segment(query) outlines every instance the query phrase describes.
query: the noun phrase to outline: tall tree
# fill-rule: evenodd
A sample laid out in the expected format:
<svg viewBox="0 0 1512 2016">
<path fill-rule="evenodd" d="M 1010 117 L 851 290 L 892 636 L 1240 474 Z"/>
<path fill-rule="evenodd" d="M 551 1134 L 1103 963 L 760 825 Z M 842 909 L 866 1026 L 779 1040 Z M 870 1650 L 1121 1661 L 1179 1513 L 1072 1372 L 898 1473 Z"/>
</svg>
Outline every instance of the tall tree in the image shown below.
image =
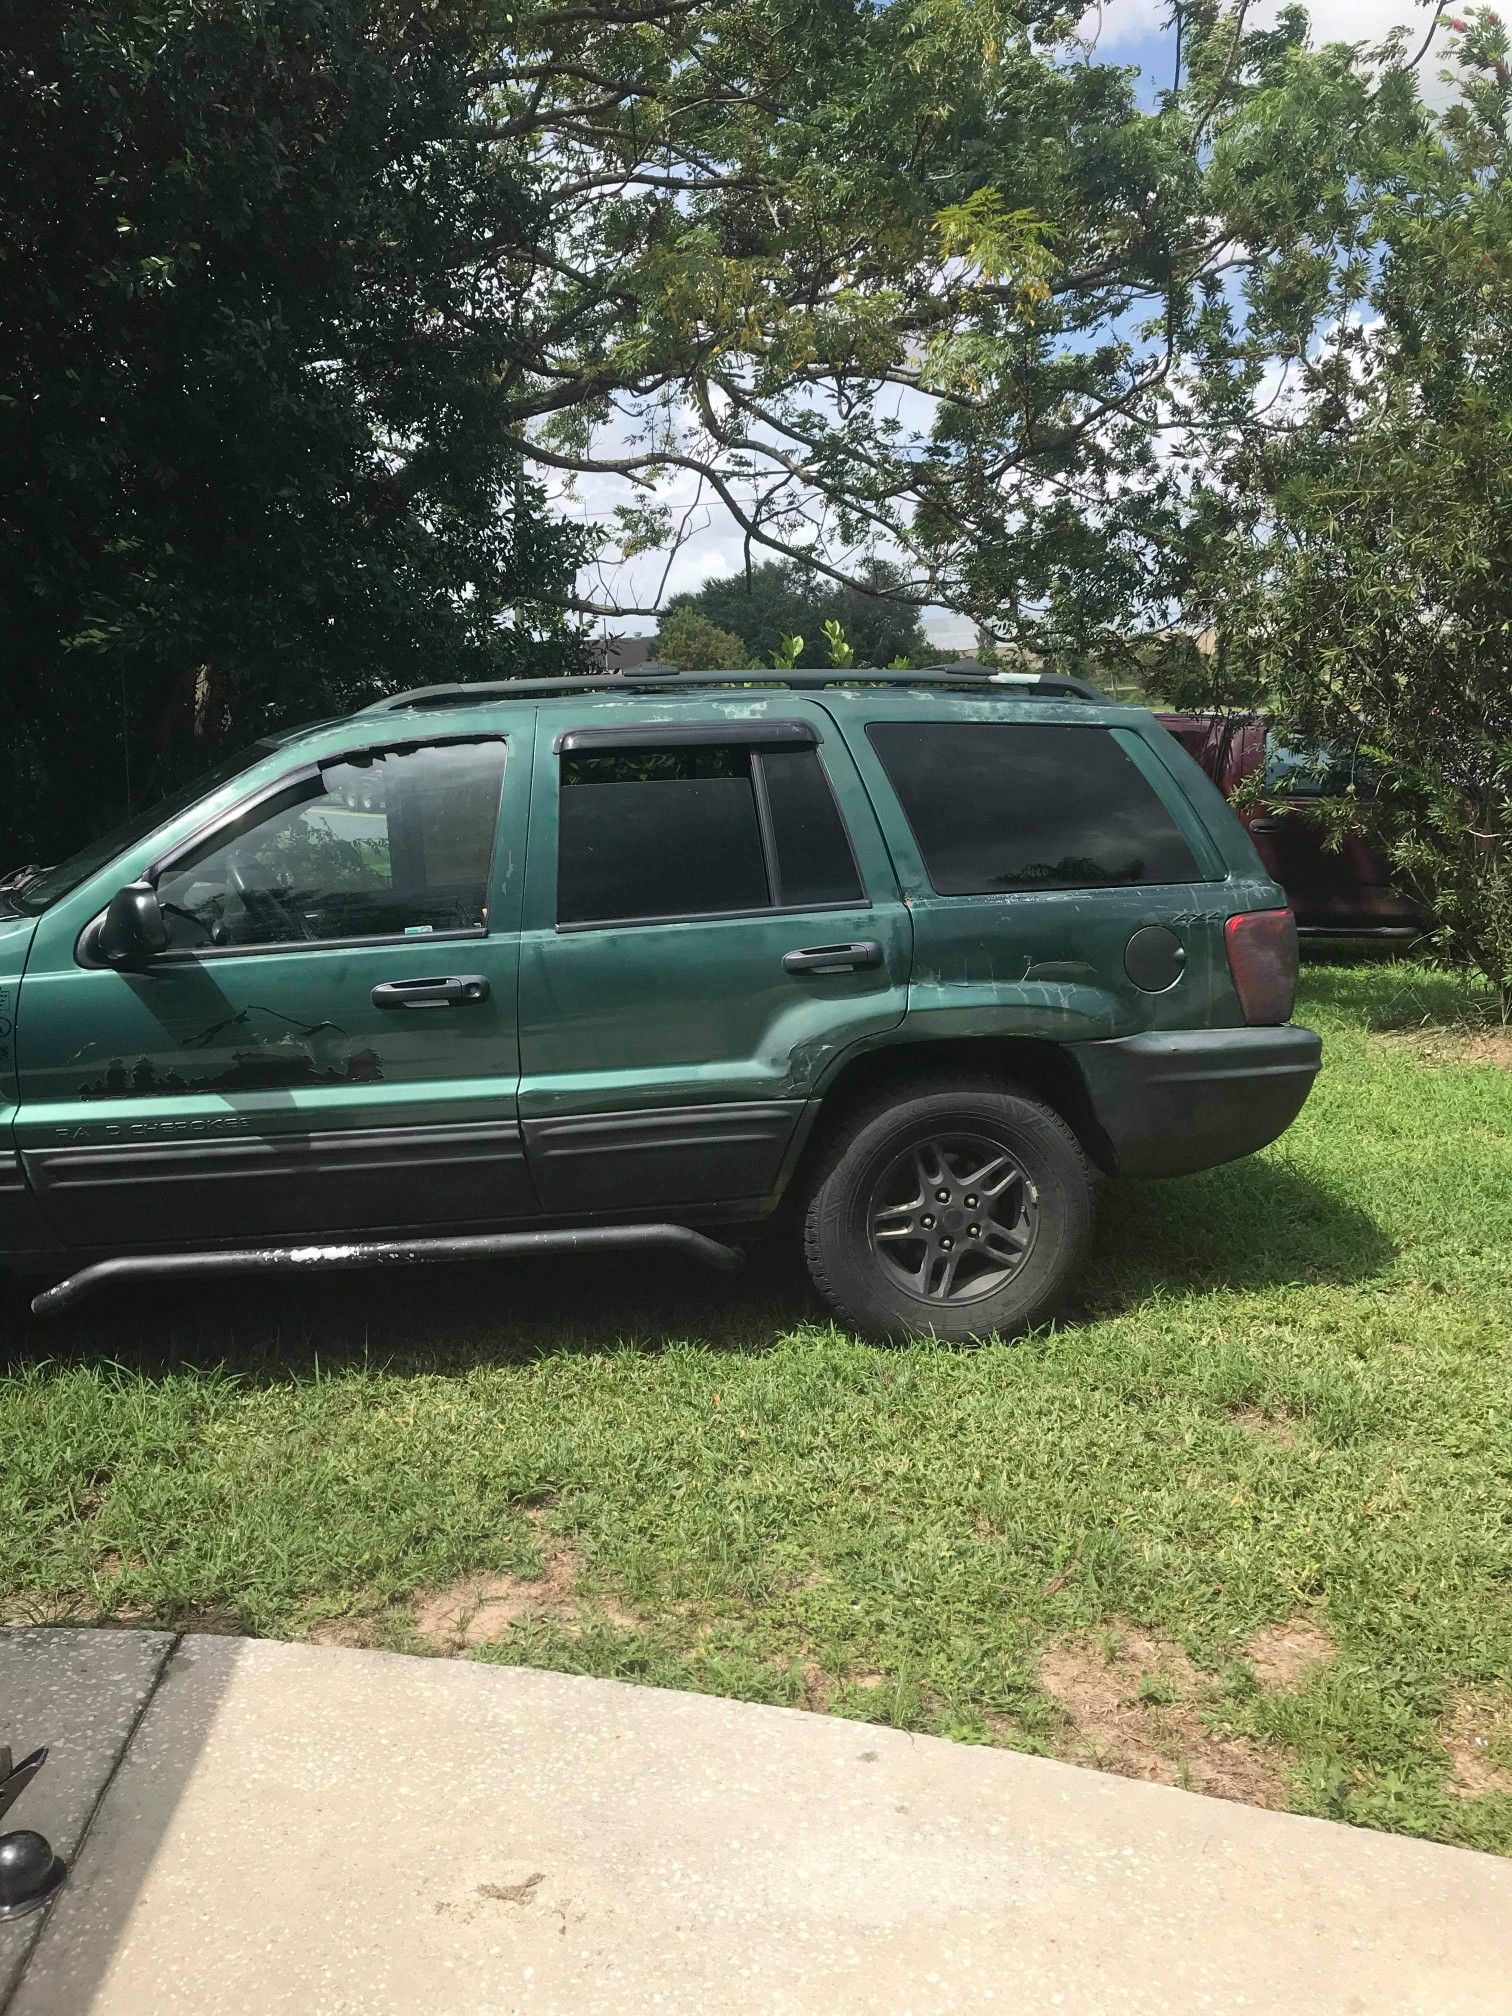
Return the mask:
<svg viewBox="0 0 1512 2016">
<path fill-rule="evenodd" d="M 541 206 L 506 151 L 476 145 L 477 68 L 490 17 L 474 0 L 95 0 L 9 10 L 0 43 L 0 254 L 6 285 L 0 360 L 0 857 L 54 853 L 268 719 L 309 717 L 402 681 L 509 668 L 528 648 L 515 609 L 567 589 L 578 557 L 574 540 L 547 516 L 510 433 L 505 387 L 520 358 L 509 316 L 478 312 L 478 246 L 538 239 Z"/>
<path fill-rule="evenodd" d="M 1171 0 L 1168 76 L 1150 80 L 1093 56 L 1057 0 L 518 0 L 488 76 L 487 132 L 516 159 L 553 219 L 549 250 L 500 244 L 496 270 L 534 364 L 512 388 L 511 425 L 522 456 L 536 469 L 591 479 L 594 507 L 614 476 L 631 489 L 617 531 L 629 555 L 674 541 L 699 501 L 721 503 L 743 530 L 749 559 L 784 559 L 832 581 L 862 585 L 879 558 L 896 566 L 892 595 L 917 607 L 938 601 L 982 618 L 1004 641 L 1090 656 L 1141 624 L 1164 624 L 1194 577 L 1190 477 L 1168 454 L 1192 372 L 1217 368 L 1215 308 L 1257 288 L 1276 261 L 1329 260 L 1375 132 L 1411 93 L 1408 51 L 1394 44 L 1377 65 L 1344 48 L 1310 50 L 1300 7 L 1264 31 L 1247 26 L 1245 0 Z M 1249 396 L 1243 346 L 1224 360 L 1236 399 Z"/>
<path fill-rule="evenodd" d="M 1320 309 L 1365 188 L 1416 105 L 1404 48 L 1366 65 L 1347 49 L 1310 50 L 1300 9 L 1254 31 L 1239 0 L 1172 0 L 1169 75 L 1155 84 L 1090 52 L 1061 0 L 142 0 L 12 11 L 0 95 L 0 216 L 17 309 L 1 339 L 3 593 L 13 652 L 10 804 L 69 764 L 92 804 L 120 800 L 104 711 L 127 715 L 134 781 L 289 705 L 339 706 L 377 680 L 514 663 L 534 629 L 567 659 L 573 611 L 626 609 L 578 577 L 542 493 L 573 523 L 602 512 L 605 483 L 625 486 L 603 559 L 668 548 L 705 500 L 741 526 L 749 560 L 787 563 L 838 589 L 876 587 L 914 610 L 937 601 L 981 618 L 1003 641 L 1068 656 L 1105 654 L 1135 627 L 1164 624 L 1199 582 L 1236 508 L 1170 450 L 1190 421 L 1238 417 L 1273 355 Z"/>
<path fill-rule="evenodd" d="M 1336 258 L 1276 258 L 1252 304 L 1249 338 L 1291 358 L 1264 399 L 1236 402 L 1231 384 L 1213 377 L 1202 390 L 1206 492 L 1196 516 L 1214 530 L 1205 585 L 1222 647 L 1209 675 L 1219 701 L 1261 702 L 1292 741 L 1361 757 L 1362 788 L 1319 805 L 1319 817 L 1371 833 L 1431 922 L 1430 944 L 1449 962 L 1483 972 L 1512 1016 L 1512 192 L 1507 29 L 1488 9 L 1453 24 L 1461 55 L 1448 108 L 1436 113 L 1404 95 L 1342 217 Z"/>
</svg>

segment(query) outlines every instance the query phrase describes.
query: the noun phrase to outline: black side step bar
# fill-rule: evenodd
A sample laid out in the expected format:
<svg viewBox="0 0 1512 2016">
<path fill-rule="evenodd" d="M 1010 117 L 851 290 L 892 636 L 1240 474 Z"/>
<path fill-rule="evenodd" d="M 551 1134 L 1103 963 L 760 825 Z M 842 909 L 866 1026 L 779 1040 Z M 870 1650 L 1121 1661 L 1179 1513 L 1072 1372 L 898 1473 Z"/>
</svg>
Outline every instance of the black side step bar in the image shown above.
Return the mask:
<svg viewBox="0 0 1512 2016">
<path fill-rule="evenodd" d="M 662 1223 L 377 1241 L 340 1240 L 228 1250 L 137 1255 L 107 1259 L 82 1268 L 32 1299 L 32 1311 L 40 1316 L 62 1312 L 102 1286 L 145 1278 L 180 1278 L 237 1273 L 351 1269 L 561 1252 L 597 1252 L 649 1247 L 671 1248 L 727 1272 L 742 1267 L 745 1256 L 737 1249 L 684 1226 Z"/>
</svg>

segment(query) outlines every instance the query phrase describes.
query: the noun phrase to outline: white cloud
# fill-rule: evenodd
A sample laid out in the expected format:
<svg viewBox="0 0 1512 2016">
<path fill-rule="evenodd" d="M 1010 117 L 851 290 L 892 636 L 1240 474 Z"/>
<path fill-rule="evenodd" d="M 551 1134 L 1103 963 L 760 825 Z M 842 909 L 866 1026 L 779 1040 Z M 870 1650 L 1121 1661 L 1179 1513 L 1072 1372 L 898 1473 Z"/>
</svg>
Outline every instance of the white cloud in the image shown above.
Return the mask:
<svg viewBox="0 0 1512 2016">
<path fill-rule="evenodd" d="M 1308 9 L 1315 46 L 1329 41 L 1377 42 L 1398 25 L 1415 27 L 1419 35 L 1426 32 L 1433 7 L 1418 0 L 1313 0 Z M 1169 30 L 1169 10 L 1166 0 L 1105 0 L 1105 4 L 1088 10 L 1081 22 L 1083 35 L 1095 40 L 1099 56 L 1130 59 L 1136 44 L 1145 44 Z M 1256 0 L 1247 13 L 1247 24 L 1256 27 L 1273 26 L 1285 0 Z"/>
<path fill-rule="evenodd" d="M 1415 29 L 1418 40 L 1426 32 L 1433 10 L 1416 0 L 1313 0 L 1308 9 L 1315 46 L 1331 41 L 1377 42 L 1399 25 Z M 1272 26 L 1280 11 L 1280 0 L 1264 0 L 1254 11 L 1255 25 Z"/>
</svg>

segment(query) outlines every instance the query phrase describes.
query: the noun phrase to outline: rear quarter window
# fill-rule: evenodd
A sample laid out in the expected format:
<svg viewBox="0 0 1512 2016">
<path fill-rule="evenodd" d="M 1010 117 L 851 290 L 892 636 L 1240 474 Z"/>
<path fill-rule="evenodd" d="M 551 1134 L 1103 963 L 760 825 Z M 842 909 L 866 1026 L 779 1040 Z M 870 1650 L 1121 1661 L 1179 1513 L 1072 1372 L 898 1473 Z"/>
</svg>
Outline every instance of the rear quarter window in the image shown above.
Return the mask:
<svg viewBox="0 0 1512 2016">
<path fill-rule="evenodd" d="M 866 732 L 903 809 L 936 894 L 956 895 L 1191 882 L 1205 878 L 1189 847 L 1155 790 L 1107 729 L 1097 726 L 1020 723 L 895 723 L 871 723 Z"/>
</svg>

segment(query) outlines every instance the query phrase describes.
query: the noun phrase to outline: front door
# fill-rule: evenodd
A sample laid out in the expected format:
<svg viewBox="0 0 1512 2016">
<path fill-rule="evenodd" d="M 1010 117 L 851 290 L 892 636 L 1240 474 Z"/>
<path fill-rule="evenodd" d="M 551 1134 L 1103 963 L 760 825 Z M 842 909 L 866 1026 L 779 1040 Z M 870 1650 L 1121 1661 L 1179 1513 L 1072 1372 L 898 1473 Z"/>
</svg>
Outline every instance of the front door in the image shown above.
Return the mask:
<svg viewBox="0 0 1512 2016">
<path fill-rule="evenodd" d="M 817 705 L 789 696 L 680 703 L 659 723 L 564 701 L 540 708 L 521 960 L 521 1112 L 533 1174 L 545 1209 L 558 1214 L 757 1206 L 773 1190 L 808 1094 L 841 1053 L 897 1025 L 905 1010 L 912 934 L 880 833 L 836 726 Z"/>
<path fill-rule="evenodd" d="M 347 746 L 262 783 L 246 801 L 159 859 L 116 864 L 120 882 L 144 871 L 155 884 L 171 947 L 137 972 L 114 971 L 93 957 L 86 914 L 101 898 L 95 887 L 42 916 L 22 987 L 16 1037 L 20 1098 L 15 1141 L 53 1231 L 71 1248 L 112 1250 L 496 1223 L 534 1210 L 517 1121 L 517 876 L 528 790 L 528 740 L 516 758 L 503 737 L 474 735 Z"/>
</svg>

